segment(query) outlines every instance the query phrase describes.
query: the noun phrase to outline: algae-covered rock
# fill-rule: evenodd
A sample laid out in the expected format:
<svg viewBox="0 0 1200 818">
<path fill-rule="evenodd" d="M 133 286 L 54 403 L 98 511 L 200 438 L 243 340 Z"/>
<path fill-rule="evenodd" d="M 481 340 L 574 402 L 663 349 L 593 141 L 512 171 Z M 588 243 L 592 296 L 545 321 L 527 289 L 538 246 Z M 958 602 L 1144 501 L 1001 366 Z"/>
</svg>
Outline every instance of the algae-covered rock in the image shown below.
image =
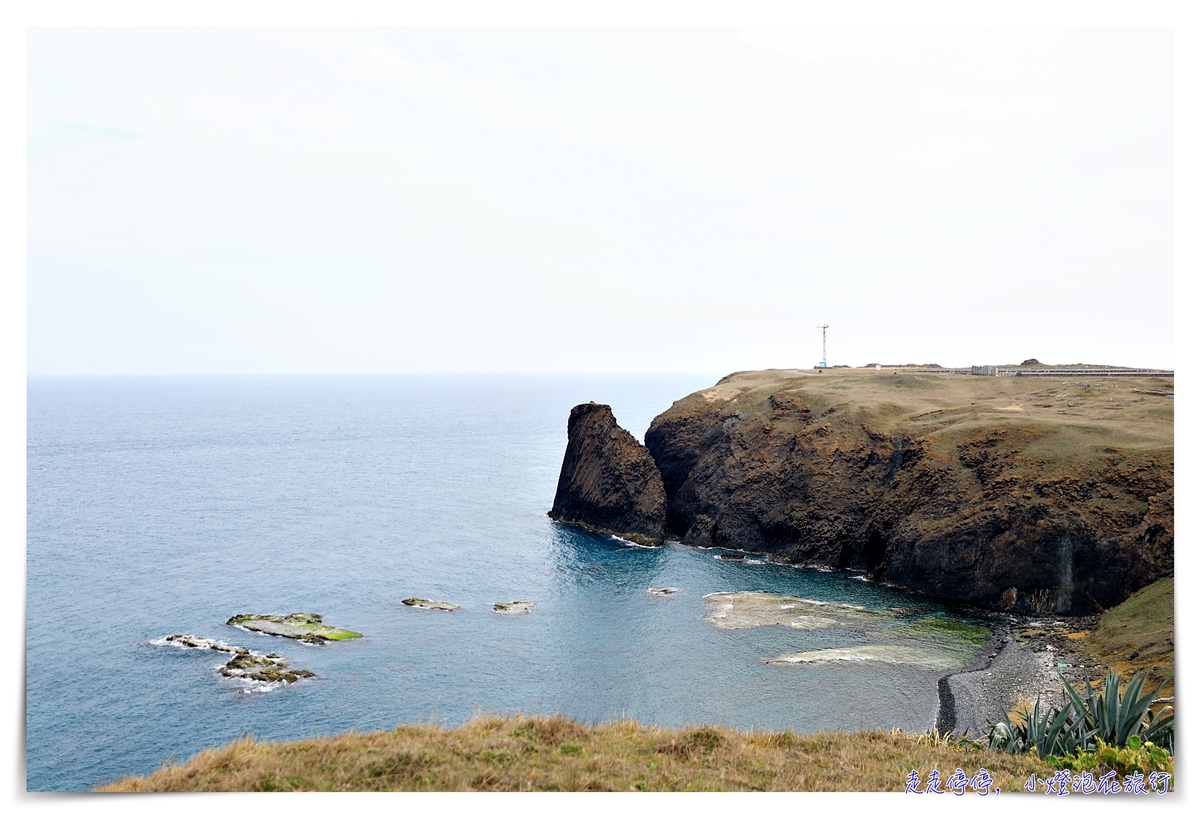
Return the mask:
<svg viewBox="0 0 1200 818">
<path fill-rule="evenodd" d="M 493 610 L 498 613 L 513 615 L 526 614 L 532 611 L 534 604 L 529 601 L 520 600 L 509 602 L 499 602 L 494 604 Z"/>
<path fill-rule="evenodd" d="M 221 641 L 191 635 L 177 633 L 163 638 L 161 644 L 168 644 L 187 649 L 204 649 L 233 654 L 232 658 L 218 670 L 221 675 L 230 678 L 271 683 L 294 683 L 301 678 L 312 678 L 317 675 L 309 670 L 290 667 L 277 653 L 259 654 L 245 647 L 229 645 Z"/>
<path fill-rule="evenodd" d="M 914 637 L 934 644 L 963 645 L 975 648 L 983 645 L 991 634 L 991 630 L 984 626 L 938 616 L 931 616 L 918 619 L 889 629 L 883 633 L 891 637 Z"/>
<path fill-rule="evenodd" d="M 461 606 L 447 602 L 442 602 L 421 598 L 408 598 L 401 601 L 403 605 L 430 610 L 449 611 L 456 611 L 461 609 Z"/>
<path fill-rule="evenodd" d="M 361 633 L 325 625 L 320 615 L 309 613 L 294 613 L 289 615 L 240 614 L 230 618 L 226 624 L 270 635 L 294 639 L 311 644 L 322 644 L 328 641 L 341 641 L 363 637 Z"/>
</svg>

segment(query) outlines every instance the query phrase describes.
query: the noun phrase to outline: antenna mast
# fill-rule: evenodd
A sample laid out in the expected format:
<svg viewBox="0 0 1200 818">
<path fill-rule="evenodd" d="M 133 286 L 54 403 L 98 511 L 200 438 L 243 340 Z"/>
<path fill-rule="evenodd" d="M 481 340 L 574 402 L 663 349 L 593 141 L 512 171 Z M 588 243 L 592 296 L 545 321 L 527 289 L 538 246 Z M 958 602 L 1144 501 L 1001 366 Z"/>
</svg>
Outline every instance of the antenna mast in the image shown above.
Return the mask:
<svg viewBox="0 0 1200 818">
<path fill-rule="evenodd" d="M 826 331 L 830 325 L 825 324 L 818 327 L 822 330 L 822 357 L 819 366 L 821 368 L 826 368 Z"/>
</svg>

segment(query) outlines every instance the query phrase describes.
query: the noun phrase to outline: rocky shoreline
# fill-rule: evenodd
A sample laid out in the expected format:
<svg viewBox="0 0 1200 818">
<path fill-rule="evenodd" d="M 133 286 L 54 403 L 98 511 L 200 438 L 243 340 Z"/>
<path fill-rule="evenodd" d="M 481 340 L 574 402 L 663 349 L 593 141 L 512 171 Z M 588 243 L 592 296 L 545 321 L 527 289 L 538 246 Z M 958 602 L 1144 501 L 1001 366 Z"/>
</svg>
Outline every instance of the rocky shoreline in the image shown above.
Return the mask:
<svg viewBox="0 0 1200 818">
<path fill-rule="evenodd" d="M 1067 635 L 1095 628 L 1096 616 L 1047 618 L 1013 617 L 1000 625 L 968 666 L 942 676 L 938 682 L 939 708 L 935 727 L 941 733 L 966 734 L 969 739 L 987 735 L 989 726 L 1014 710 L 1027 707 L 1040 697 L 1043 703 L 1058 707 L 1065 703 L 1060 675 L 1071 682 L 1101 679 L 1108 668 L 1080 649 L 1079 643 Z"/>
</svg>

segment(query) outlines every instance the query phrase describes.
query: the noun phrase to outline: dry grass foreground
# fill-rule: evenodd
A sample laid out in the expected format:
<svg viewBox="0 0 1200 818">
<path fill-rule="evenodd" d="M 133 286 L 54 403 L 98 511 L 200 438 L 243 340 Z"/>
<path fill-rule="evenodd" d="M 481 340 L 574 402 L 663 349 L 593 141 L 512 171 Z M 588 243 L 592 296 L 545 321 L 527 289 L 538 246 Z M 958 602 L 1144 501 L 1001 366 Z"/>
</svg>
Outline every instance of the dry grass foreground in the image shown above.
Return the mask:
<svg viewBox="0 0 1200 818">
<path fill-rule="evenodd" d="M 514 717 L 482 715 L 455 729 L 410 725 L 388 732 L 343 735 L 282 743 L 258 743 L 249 737 L 218 749 L 204 751 L 187 763 L 165 767 L 145 778 L 129 777 L 105 787 L 101 791 L 417 791 L 903 791 L 910 771 L 918 771 L 923 786 L 931 770 L 939 769 L 943 783 L 960 767 L 969 779 L 985 768 L 1002 792 L 1019 792 L 1032 773 L 1047 774 L 1047 768 L 1032 757 L 1008 755 L 900 732 L 830 733 L 798 736 L 788 731 L 769 733 L 707 727 L 668 730 L 621 719 L 589 728 L 561 716 Z"/>
</svg>

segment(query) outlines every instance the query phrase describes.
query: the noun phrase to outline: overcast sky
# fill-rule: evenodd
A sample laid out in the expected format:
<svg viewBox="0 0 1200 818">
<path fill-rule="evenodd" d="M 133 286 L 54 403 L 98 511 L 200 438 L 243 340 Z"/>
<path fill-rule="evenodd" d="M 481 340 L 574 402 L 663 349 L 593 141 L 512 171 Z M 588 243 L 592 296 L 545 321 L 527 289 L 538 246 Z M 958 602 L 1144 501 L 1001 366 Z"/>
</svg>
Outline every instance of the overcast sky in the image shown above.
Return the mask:
<svg viewBox="0 0 1200 818">
<path fill-rule="evenodd" d="M 711 372 L 814 365 L 821 356 L 821 324 L 828 324 L 830 364 L 1074 362 L 1173 367 L 1173 52 L 1169 29 L 812 30 L 417 30 L 39 29 L 28 37 L 28 364 L 30 373 L 415 372 Z"/>
</svg>

